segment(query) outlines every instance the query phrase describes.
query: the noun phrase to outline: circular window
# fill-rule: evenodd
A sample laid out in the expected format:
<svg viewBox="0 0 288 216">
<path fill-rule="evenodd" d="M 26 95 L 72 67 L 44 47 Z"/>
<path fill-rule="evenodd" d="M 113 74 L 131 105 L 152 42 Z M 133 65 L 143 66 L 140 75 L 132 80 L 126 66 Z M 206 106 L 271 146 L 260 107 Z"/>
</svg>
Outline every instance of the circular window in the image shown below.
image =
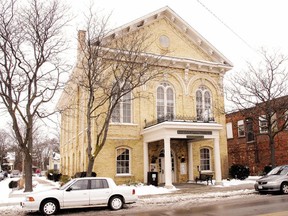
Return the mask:
<svg viewBox="0 0 288 216">
<path fill-rule="evenodd" d="M 170 44 L 170 39 L 165 35 L 161 35 L 159 38 L 159 42 L 162 47 L 164 48 L 168 48 Z"/>
</svg>

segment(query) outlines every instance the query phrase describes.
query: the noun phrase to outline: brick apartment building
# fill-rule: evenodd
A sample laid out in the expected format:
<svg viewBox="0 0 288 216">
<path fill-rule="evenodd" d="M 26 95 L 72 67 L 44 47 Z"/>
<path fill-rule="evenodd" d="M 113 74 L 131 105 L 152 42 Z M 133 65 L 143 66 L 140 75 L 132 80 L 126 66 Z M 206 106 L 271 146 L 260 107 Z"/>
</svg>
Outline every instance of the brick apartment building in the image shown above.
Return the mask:
<svg viewBox="0 0 288 216">
<path fill-rule="evenodd" d="M 227 114 L 226 117 L 227 144 L 228 156 L 228 161 L 229 167 L 234 164 L 239 164 L 244 165 L 249 167 L 251 175 L 258 175 L 262 174 L 265 166 L 271 165 L 271 156 L 269 144 L 269 138 L 267 135 L 267 120 L 263 119 L 263 115 L 255 115 L 255 111 L 253 115 L 247 110 L 246 114 L 240 111 Z M 277 134 L 274 140 L 275 142 L 275 159 L 276 165 L 287 164 L 288 162 L 288 130 L 286 129 Z M 280 128 L 283 124 L 283 118 L 288 116 L 276 112 L 275 117 L 277 120 L 275 124 L 275 130 L 280 130 Z M 282 99 L 287 100 L 288 97 L 282 97 Z M 251 109 L 255 109 L 255 107 Z"/>
</svg>

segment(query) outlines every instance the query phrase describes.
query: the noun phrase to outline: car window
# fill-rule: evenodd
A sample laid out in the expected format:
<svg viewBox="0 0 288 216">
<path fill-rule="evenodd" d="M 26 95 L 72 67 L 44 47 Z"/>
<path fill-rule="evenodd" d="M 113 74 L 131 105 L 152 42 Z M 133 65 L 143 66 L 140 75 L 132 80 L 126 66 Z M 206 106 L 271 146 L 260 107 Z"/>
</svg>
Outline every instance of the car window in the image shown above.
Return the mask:
<svg viewBox="0 0 288 216">
<path fill-rule="evenodd" d="M 288 167 L 286 166 L 284 166 L 283 169 L 281 169 L 280 175 L 286 175 L 288 172 Z"/>
<path fill-rule="evenodd" d="M 95 179 L 91 180 L 91 189 L 97 189 L 108 188 L 108 185 L 107 180 L 103 179 Z"/>
<path fill-rule="evenodd" d="M 267 174 L 269 175 L 284 175 L 288 173 L 288 166 L 281 166 L 277 167 L 272 170 Z"/>
<path fill-rule="evenodd" d="M 69 187 L 73 190 L 87 190 L 88 188 L 88 180 L 86 179 L 82 179 L 84 180 L 79 180 L 77 181 L 72 185 Z"/>
</svg>

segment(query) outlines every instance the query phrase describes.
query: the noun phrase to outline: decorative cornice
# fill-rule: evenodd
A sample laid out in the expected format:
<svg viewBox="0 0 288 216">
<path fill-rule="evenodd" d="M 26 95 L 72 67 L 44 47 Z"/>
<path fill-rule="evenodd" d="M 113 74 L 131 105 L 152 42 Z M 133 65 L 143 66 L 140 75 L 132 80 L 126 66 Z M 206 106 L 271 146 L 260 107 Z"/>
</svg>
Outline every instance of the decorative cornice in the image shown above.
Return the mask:
<svg viewBox="0 0 288 216">
<path fill-rule="evenodd" d="M 221 53 L 201 35 L 185 21 L 179 16 L 170 8 L 167 6 L 162 8 L 147 15 L 137 19 L 112 31 L 105 39 L 108 41 L 113 39 L 113 34 L 118 33 L 122 35 L 133 30 L 136 30 L 143 27 L 144 25 L 148 25 L 158 19 L 166 18 L 172 23 L 184 34 L 192 41 L 197 45 L 199 49 L 200 49 L 211 57 L 215 61 L 227 66 L 231 69 L 233 66 L 232 62 L 228 59 Z"/>
</svg>

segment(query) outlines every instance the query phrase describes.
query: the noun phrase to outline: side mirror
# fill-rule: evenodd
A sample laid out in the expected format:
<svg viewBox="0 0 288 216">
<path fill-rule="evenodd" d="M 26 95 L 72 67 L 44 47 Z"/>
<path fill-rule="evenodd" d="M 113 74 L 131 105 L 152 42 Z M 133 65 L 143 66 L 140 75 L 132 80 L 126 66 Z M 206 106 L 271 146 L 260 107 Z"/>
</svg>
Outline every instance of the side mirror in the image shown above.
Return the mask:
<svg viewBox="0 0 288 216">
<path fill-rule="evenodd" d="M 69 187 L 66 191 L 68 192 L 72 190 L 72 187 Z"/>
</svg>

